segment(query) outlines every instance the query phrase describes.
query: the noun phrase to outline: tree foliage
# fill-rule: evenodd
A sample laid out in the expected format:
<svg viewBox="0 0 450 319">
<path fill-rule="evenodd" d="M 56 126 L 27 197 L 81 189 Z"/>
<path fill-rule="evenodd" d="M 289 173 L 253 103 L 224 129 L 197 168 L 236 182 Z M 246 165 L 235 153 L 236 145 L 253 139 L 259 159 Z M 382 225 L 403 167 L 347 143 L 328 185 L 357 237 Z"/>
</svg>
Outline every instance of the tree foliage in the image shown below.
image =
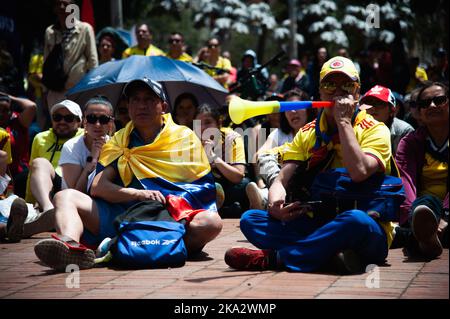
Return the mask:
<svg viewBox="0 0 450 319">
<path fill-rule="evenodd" d="M 298 43 L 300 51 L 325 46 L 332 51 L 340 47 L 349 48 L 353 53 L 365 48 L 372 42 L 376 42 L 392 45 L 395 40 L 402 41 L 408 50 L 429 50 L 425 44 L 430 34 L 438 41 L 433 46 L 447 46 L 448 34 L 448 11 L 443 0 L 429 0 L 427 6 L 417 0 L 380 0 L 375 2 L 371 0 L 339 0 L 335 1 L 325 0 L 296 0 L 297 14 L 297 33 L 293 35 Z M 174 0 L 152 1 L 136 0 L 132 1 L 136 16 L 151 16 L 158 21 L 158 27 L 165 29 L 182 21 L 185 33 L 193 31 L 196 35 L 190 39 L 197 50 L 209 36 L 216 36 L 221 40 L 225 48 L 232 50 L 238 45 L 240 50 L 248 48 L 257 49 L 259 57 L 264 53 L 276 53 L 280 47 L 287 49 L 288 40 L 291 36 L 290 30 L 289 9 L 287 1 L 275 0 L 268 1 L 222 0 Z M 370 23 L 370 16 L 374 9 L 379 15 L 379 28 Z M 167 17 L 175 17 L 174 22 Z"/>
</svg>

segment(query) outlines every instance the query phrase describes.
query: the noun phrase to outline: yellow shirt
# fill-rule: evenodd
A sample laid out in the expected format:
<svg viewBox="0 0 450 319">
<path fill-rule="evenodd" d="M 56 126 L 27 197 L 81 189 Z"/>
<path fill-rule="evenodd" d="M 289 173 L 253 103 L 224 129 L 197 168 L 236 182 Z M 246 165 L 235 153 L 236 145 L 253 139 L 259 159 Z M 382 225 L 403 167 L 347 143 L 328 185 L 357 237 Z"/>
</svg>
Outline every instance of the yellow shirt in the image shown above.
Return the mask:
<svg viewBox="0 0 450 319">
<path fill-rule="evenodd" d="M 228 144 L 226 144 L 225 137 L 233 131 L 232 129 L 225 127 L 220 128 L 221 137 L 221 148 L 222 154 L 216 154 L 221 158 L 227 163 L 231 165 L 241 164 L 245 165 L 246 161 L 244 145 L 243 138 L 240 136 L 234 139 L 232 143 L 232 147 L 230 149 Z M 219 179 L 223 178 L 222 175 L 218 169 L 214 168 L 212 171 L 215 178 Z"/>
<path fill-rule="evenodd" d="M 28 71 L 28 74 L 31 75 L 38 74 L 42 75 L 43 71 L 43 54 L 34 54 L 30 59 Z M 34 93 L 37 98 L 40 98 L 42 95 L 42 91 L 40 87 L 40 83 L 36 83 L 35 80 L 30 79 L 30 81 L 33 85 L 34 89 Z"/>
<path fill-rule="evenodd" d="M 55 172 L 60 176 L 62 176 L 61 168 L 58 164 L 61 153 L 62 148 L 64 143 L 72 137 L 65 138 L 61 139 L 56 136 L 52 128 L 48 130 L 37 134 L 33 140 L 31 151 L 30 160 L 29 164 L 36 158 L 41 157 L 49 160 L 52 165 L 55 169 Z M 27 179 L 26 193 L 25 198 L 28 203 L 34 203 L 35 199 L 31 193 L 30 182 L 30 172 Z M 85 130 L 79 127 L 77 131 L 73 137 L 83 135 Z"/>
<path fill-rule="evenodd" d="M 214 67 L 223 69 L 229 71 L 230 71 L 232 66 L 230 60 L 221 56 L 220 55 L 216 64 Z M 208 69 L 208 68 L 204 71 L 212 77 L 218 75 L 218 71 L 216 70 Z M 226 88 L 229 86 L 225 83 L 224 86 Z"/>
<path fill-rule="evenodd" d="M 376 158 L 386 174 L 390 174 L 390 164 L 391 152 L 390 131 L 384 123 L 376 121 L 372 116 L 366 113 L 366 111 L 360 111 L 357 116 L 353 127 L 356 138 L 363 152 Z M 311 157 L 313 148 L 316 141 L 316 134 L 315 132 L 316 120 L 302 127 L 298 132 L 291 143 L 286 144 L 283 150 L 283 161 L 291 160 L 302 161 L 306 161 Z M 328 145 L 329 150 L 334 149 L 336 154 L 330 168 L 343 167 L 342 156 L 342 152 L 340 143 L 334 144 L 332 140 Z M 326 116 L 321 116 L 320 126 L 322 133 L 327 130 Z"/>
<path fill-rule="evenodd" d="M 419 196 L 428 195 L 433 195 L 437 197 L 442 200 L 444 199 L 447 193 L 448 164 L 440 161 L 432 157 L 429 153 L 425 153 L 425 159 L 423 168 L 422 173 L 421 181 L 420 190 Z"/>
<path fill-rule="evenodd" d="M 366 111 L 360 111 L 356 118 L 353 127 L 357 141 L 364 153 L 374 157 L 382 167 L 386 175 L 391 173 L 391 166 L 390 162 L 391 156 L 391 152 L 390 131 L 384 123 L 376 121 L 372 116 L 366 113 Z M 316 141 L 316 134 L 315 132 L 316 120 L 302 127 L 294 138 L 293 142 L 285 144 L 282 148 L 281 154 L 283 161 L 287 161 L 291 160 L 298 161 L 307 161 L 312 155 L 312 150 Z M 343 167 L 341 144 L 330 141 L 327 146 L 329 150 L 335 150 L 335 156 L 331 164 L 331 168 Z M 379 222 L 387 235 L 388 247 L 391 245 L 394 235 L 394 224 L 390 222 Z M 320 121 L 320 128 L 322 132 L 326 132 L 327 128 L 326 116 L 321 116 Z"/>
<path fill-rule="evenodd" d="M 153 45 L 150 45 L 145 51 L 141 49 L 137 46 L 130 47 L 125 50 L 122 55 L 122 58 L 126 58 L 132 55 L 136 55 L 155 56 L 164 56 L 165 54 L 162 50 Z"/>
<path fill-rule="evenodd" d="M 176 59 L 174 60 L 177 60 L 185 62 L 192 62 L 193 60 L 193 58 L 188 54 L 184 52 L 185 53 L 183 53 Z M 165 56 L 169 58 L 170 58 L 174 59 L 167 53 Z"/>
<path fill-rule="evenodd" d="M 42 74 L 43 70 L 43 54 L 35 54 L 30 58 L 28 74 Z"/>
<path fill-rule="evenodd" d="M 6 165 L 7 164 L 11 164 L 12 162 L 11 147 L 10 140 L 10 136 L 8 132 L 2 128 L 0 128 L 0 142 L 1 150 L 6 152 L 8 157 Z"/>
<path fill-rule="evenodd" d="M 429 80 L 425 69 L 420 67 L 417 67 L 415 73 L 415 78 L 411 78 L 410 82 L 409 82 L 407 87 L 406 92 L 410 92 L 416 88 L 419 83 L 418 84 L 419 80 L 421 82 Z"/>
</svg>

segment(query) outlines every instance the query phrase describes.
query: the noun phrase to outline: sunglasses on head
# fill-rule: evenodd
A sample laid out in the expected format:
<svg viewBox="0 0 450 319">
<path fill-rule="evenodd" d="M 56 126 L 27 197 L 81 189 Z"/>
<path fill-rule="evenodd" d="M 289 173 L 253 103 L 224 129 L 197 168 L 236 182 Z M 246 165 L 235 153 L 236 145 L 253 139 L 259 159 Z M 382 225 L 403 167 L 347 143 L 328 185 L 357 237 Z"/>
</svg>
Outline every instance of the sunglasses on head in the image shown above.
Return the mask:
<svg viewBox="0 0 450 319">
<path fill-rule="evenodd" d="M 95 124 L 98 122 L 103 125 L 108 124 L 111 120 L 112 119 L 110 116 L 104 115 L 97 116 L 93 114 L 88 114 L 90 115 L 86 115 L 86 121 L 90 124 Z"/>
<path fill-rule="evenodd" d="M 72 114 L 63 115 L 58 113 L 52 115 L 52 120 L 55 122 L 61 122 L 59 121 L 63 120 L 67 123 L 72 123 L 76 118 L 76 116 Z"/>
<path fill-rule="evenodd" d="M 436 96 L 432 98 L 429 99 L 425 99 L 417 100 L 416 104 L 420 109 L 423 108 L 425 109 L 428 108 L 431 104 L 432 101 L 436 106 L 440 106 L 448 102 L 448 97 L 444 95 L 441 96 Z"/>
<path fill-rule="evenodd" d="M 325 93 L 329 94 L 333 94 L 337 91 L 337 86 L 335 82 L 322 82 L 320 85 L 320 89 L 324 91 Z M 341 85 L 340 84 L 340 89 L 345 92 L 349 94 L 355 93 L 354 92 L 354 90 L 360 85 L 356 82 L 354 82 L 348 81 L 350 82 L 346 82 Z"/>
</svg>

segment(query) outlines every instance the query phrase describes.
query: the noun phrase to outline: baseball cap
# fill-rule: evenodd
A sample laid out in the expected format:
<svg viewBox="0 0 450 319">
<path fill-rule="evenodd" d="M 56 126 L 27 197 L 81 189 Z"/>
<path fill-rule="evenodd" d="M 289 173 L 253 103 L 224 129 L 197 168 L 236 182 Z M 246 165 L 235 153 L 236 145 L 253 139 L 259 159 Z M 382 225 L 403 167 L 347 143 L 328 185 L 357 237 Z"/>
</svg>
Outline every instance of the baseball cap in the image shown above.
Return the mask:
<svg viewBox="0 0 450 319">
<path fill-rule="evenodd" d="M 301 65 L 300 61 L 296 59 L 293 59 L 289 61 L 288 65 L 300 66 L 298 67 L 302 66 Z"/>
<path fill-rule="evenodd" d="M 129 92 L 132 87 L 138 84 L 144 84 L 150 88 L 163 102 L 167 101 L 167 97 L 164 91 L 163 86 L 159 83 L 146 77 L 143 77 L 145 78 L 133 80 L 127 83 L 123 91 L 125 96 L 129 97 Z"/>
<path fill-rule="evenodd" d="M 359 74 L 355 66 L 351 60 L 347 58 L 341 56 L 337 56 L 330 59 L 324 63 L 321 69 L 320 74 L 320 82 L 327 76 L 334 73 L 342 73 L 346 75 L 354 81 L 360 82 Z"/>
<path fill-rule="evenodd" d="M 79 105 L 73 101 L 69 100 L 66 99 L 53 105 L 53 106 L 51 109 L 51 114 L 52 114 L 59 109 L 64 108 L 68 109 L 72 114 L 78 117 L 81 122 L 82 117 L 82 113 L 81 109 Z"/>
<path fill-rule="evenodd" d="M 372 97 L 382 101 L 388 103 L 393 107 L 395 108 L 396 106 L 396 100 L 394 95 L 391 90 L 387 88 L 380 85 L 377 85 L 368 90 L 360 100 L 360 104 L 363 104 L 363 101 L 369 97 Z M 360 105 L 360 109 L 369 109 L 373 106 L 367 104 L 362 107 Z"/>
</svg>

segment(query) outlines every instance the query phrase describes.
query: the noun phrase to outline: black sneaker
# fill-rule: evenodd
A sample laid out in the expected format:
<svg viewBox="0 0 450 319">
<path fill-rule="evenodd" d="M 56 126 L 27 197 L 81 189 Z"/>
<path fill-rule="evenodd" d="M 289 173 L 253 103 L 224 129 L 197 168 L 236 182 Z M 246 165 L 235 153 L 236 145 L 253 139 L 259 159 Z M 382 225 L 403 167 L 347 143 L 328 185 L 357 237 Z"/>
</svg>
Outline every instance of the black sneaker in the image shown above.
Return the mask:
<svg viewBox="0 0 450 319">
<path fill-rule="evenodd" d="M 26 203 L 24 199 L 18 197 L 13 201 L 11 206 L 10 213 L 7 224 L 7 237 L 10 242 L 16 243 L 21 241 L 23 235 L 24 229 L 24 224 L 26 219 L 28 215 L 28 208 Z"/>
<path fill-rule="evenodd" d="M 438 221 L 435 215 L 432 210 L 428 207 L 424 205 L 419 205 L 414 209 L 412 217 L 412 229 L 414 236 L 417 240 L 419 245 L 420 252 L 427 258 L 436 258 L 442 254 L 443 248 L 438 236 Z"/>
<path fill-rule="evenodd" d="M 359 256 L 352 250 L 346 250 L 339 253 L 334 257 L 332 259 L 331 264 L 334 270 L 340 275 L 348 275 L 364 273 L 363 265 Z"/>
</svg>

